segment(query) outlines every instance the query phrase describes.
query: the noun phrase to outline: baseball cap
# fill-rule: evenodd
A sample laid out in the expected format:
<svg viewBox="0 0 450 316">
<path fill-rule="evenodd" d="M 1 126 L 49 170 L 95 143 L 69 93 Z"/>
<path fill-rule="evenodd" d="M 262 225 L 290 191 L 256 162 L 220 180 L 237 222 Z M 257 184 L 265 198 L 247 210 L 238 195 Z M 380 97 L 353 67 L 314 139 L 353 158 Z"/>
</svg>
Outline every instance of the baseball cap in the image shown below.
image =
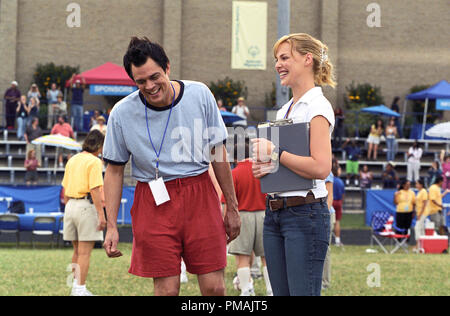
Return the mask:
<svg viewBox="0 0 450 316">
<path fill-rule="evenodd" d="M 13 85 L 18 86 L 18 82 L 16 81 L 12 81 L 11 84 Z"/>
</svg>

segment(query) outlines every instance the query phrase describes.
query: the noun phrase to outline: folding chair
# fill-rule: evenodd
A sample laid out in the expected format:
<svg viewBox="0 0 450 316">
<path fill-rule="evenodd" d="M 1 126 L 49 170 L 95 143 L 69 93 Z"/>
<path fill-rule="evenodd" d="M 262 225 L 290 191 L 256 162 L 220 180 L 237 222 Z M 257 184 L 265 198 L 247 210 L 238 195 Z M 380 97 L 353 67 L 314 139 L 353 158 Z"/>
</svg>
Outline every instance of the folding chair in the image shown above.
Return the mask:
<svg viewBox="0 0 450 316">
<path fill-rule="evenodd" d="M 64 216 L 62 216 L 59 221 L 58 224 L 58 229 L 57 244 L 57 248 L 59 248 L 59 244 L 60 240 L 63 240 L 63 228 L 64 220 Z M 63 247 L 64 245 L 64 240 L 63 242 Z"/>
<path fill-rule="evenodd" d="M 36 216 L 33 222 L 31 238 L 32 247 L 35 248 L 34 240 L 34 236 L 36 235 L 41 236 L 50 236 L 51 238 L 51 248 L 53 248 L 54 235 L 56 223 L 56 219 L 55 217 L 43 216 Z"/>
<path fill-rule="evenodd" d="M 404 230 L 400 229 L 395 225 L 394 220 L 394 216 L 390 212 L 386 211 L 378 211 L 373 213 L 371 224 L 372 231 L 371 238 L 371 246 L 373 246 L 374 240 L 386 254 L 392 254 L 401 248 L 408 254 L 407 242 L 410 236 L 409 230 Z M 390 252 L 386 247 L 386 243 L 390 243 L 392 249 Z"/>
<path fill-rule="evenodd" d="M 16 243 L 18 249 L 20 242 L 20 235 L 19 224 L 20 220 L 18 215 L 12 214 L 4 214 L 0 215 L 0 233 L 12 233 L 16 234 Z"/>
</svg>

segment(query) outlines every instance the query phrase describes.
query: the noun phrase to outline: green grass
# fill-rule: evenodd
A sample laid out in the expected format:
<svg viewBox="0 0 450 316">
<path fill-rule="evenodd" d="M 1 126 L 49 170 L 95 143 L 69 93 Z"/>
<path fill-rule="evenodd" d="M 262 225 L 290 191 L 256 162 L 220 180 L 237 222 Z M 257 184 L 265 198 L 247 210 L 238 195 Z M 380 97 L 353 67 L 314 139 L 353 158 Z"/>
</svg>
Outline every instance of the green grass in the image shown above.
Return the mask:
<svg viewBox="0 0 450 316">
<path fill-rule="evenodd" d="M 366 226 L 365 223 L 365 214 L 361 213 L 362 214 L 352 214 L 344 213 L 341 220 L 341 229 L 361 229 L 365 230 L 366 229 L 370 229 L 370 227 Z"/>
<path fill-rule="evenodd" d="M 399 296 L 410 295 L 449 295 L 450 291 L 449 265 L 450 261 L 450 255 L 426 255 L 404 254 L 385 255 L 384 253 L 370 254 L 365 253 L 366 246 L 338 248 L 332 246 L 332 287 L 322 293 L 327 296 L 346 295 L 395 295 Z M 34 295 L 45 296 L 65 296 L 70 294 L 70 288 L 65 284 L 70 273 L 66 269 L 71 259 L 71 249 L 47 249 L 44 245 L 40 245 L 34 250 L 24 244 L 19 250 L 10 245 L 0 244 L 0 296 Z M 140 278 L 128 274 L 131 252 L 131 244 L 121 244 L 119 248 L 125 255 L 118 259 L 108 259 L 102 249 L 97 249 L 93 252 L 87 286 L 95 295 L 117 296 L 144 296 L 153 294 L 153 283 L 151 279 Z M 231 296 L 240 295 L 232 286 L 235 269 L 234 257 L 229 257 L 229 262 L 226 272 L 227 295 Z M 366 280 L 373 271 L 368 272 L 367 267 L 373 263 L 379 264 L 380 270 L 380 277 L 381 287 L 369 287 Z M 184 296 L 196 296 L 200 294 L 195 276 L 189 274 L 189 284 L 182 284 L 180 294 Z M 257 295 L 265 295 L 264 282 L 261 278 L 255 281 L 255 290 Z"/>
</svg>

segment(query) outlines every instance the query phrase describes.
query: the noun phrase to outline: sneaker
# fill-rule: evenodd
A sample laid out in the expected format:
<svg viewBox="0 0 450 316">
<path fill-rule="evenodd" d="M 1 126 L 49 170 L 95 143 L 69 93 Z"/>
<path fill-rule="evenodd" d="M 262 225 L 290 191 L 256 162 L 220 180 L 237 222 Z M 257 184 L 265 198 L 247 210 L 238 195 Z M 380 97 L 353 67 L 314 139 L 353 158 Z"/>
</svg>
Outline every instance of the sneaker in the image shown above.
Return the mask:
<svg viewBox="0 0 450 316">
<path fill-rule="evenodd" d="M 273 296 L 273 291 L 271 290 L 267 290 L 266 292 L 266 296 Z"/>
<path fill-rule="evenodd" d="M 349 186 L 350 184 L 350 180 L 348 179 L 346 179 L 346 186 Z"/>
<path fill-rule="evenodd" d="M 359 182 L 356 178 L 354 181 L 355 186 L 358 187 L 359 186 Z"/>
<path fill-rule="evenodd" d="M 72 289 L 71 296 L 94 296 L 91 292 L 86 289 L 88 288 L 83 288 L 73 287 Z"/>
</svg>

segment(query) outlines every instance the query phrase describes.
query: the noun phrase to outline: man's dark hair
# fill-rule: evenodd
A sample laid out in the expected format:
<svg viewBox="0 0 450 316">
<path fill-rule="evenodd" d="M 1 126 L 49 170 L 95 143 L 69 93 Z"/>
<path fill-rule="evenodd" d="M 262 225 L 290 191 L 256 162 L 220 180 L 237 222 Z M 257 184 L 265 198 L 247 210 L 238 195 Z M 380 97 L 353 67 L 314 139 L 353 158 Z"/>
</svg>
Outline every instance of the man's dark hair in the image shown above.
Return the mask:
<svg viewBox="0 0 450 316">
<path fill-rule="evenodd" d="M 82 150 L 90 153 L 94 153 L 100 149 L 103 145 L 104 141 L 104 135 L 98 130 L 94 130 L 90 132 L 89 132 L 85 139 L 83 143 Z"/>
<path fill-rule="evenodd" d="M 442 182 L 443 182 L 443 177 L 439 175 L 438 175 L 435 180 L 435 183 L 438 184 Z"/>
<path fill-rule="evenodd" d="M 158 44 L 151 41 L 146 37 L 140 38 L 133 36 L 129 44 L 128 49 L 123 59 L 124 67 L 130 78 L 134 80 L 132 72 L 132 64 L 136 67 L 140 67 L 146 63 L 149 57 L 156 63 L 166 72 L 169 60 L 163 48 Z"/>
<path fill-rule="evenodd" d="M 418 179 L 417 182 L 418 183 L 423 187 L 425 186 L 424 183 L 425 182 L 421 179 Z"/>
</svg>

